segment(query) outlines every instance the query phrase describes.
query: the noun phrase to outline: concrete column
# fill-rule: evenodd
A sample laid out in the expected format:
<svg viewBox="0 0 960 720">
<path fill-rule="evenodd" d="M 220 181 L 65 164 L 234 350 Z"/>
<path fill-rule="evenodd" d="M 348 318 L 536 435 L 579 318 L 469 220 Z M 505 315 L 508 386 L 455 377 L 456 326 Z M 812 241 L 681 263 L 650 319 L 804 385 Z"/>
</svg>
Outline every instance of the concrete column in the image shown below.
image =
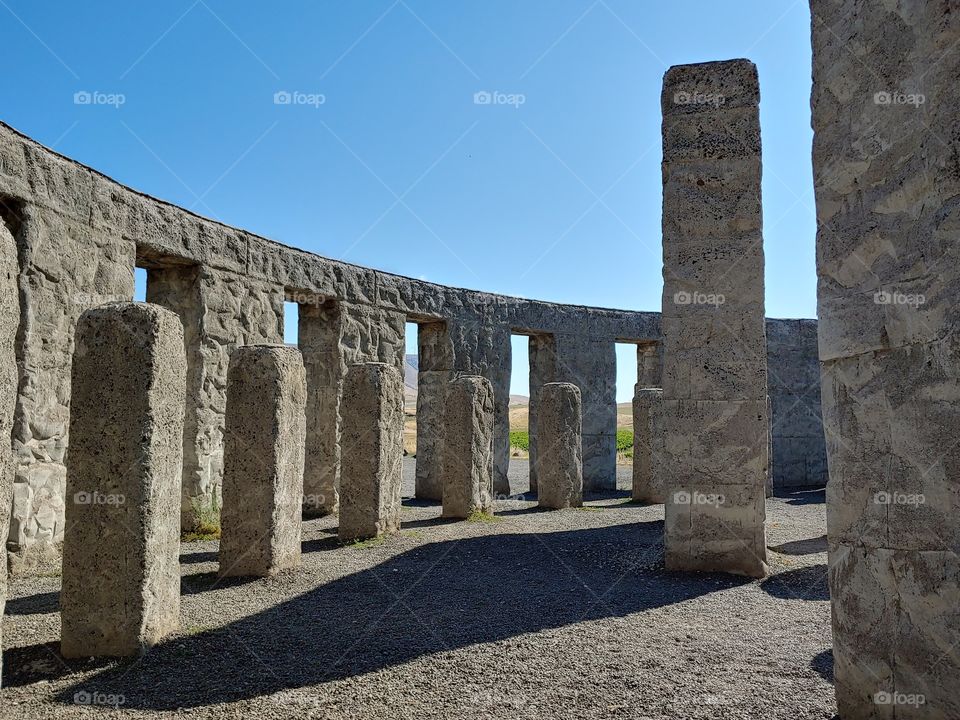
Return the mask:
<svg viewBox="0 0 960 720">
<path fill-rule="evenodd" d="M 767 468 L 766 361 L 764 321 L 764 265 L 762 239 L 759 89 L 756 67 L 746 59 L 671 67 L 665 75 L 663 89 L 663 223 L 664 281 L 662 328 L 664 341 L 663 388 L 667 490 L 665 513 L 665 556 L 667 569 L 733 572 L 757 577 L 766 574 L 765 489 Z"/>
<path fill-rule="evenodd" d="M 307 385 L 305 462 L 304 467 L 303 516 L 315 517 L 337 512 L 338 507 L 338 487 L 340 467 L 339 426 L 339 407 L 343 370 L 340 353 L 341 321 L 339 304 L 334 300 L 322 300 L 318 298 L 316 302 L 298 304 L 298 345 L 303 357 Z"/>
<path fill-rule="evenodd" d="M 154 305 L 138 303 L 116 303 L 89 310 L 81 316 L 76 331 L 72 397 L 61 599 L 62 634 L 61 653 L 68 658 L 135 655 L 177 630 L 180 592 L 179 553 L 179 522 L 186 370 L 182 325 L 174 313 Z"/>
<path fill-rule="evenodd" d="M 12 431 L 14 409 L 17 395 L 18 377 L 15 348 L 15 341 L 19 325 L 18 267 L 16 242 L 4 223 L 0 221 L 0 438 L 9 439 Z M 11 444 L 4 440 L 0 445 L 0 507 L 9 509 L 11 505 L 15 467 Z M 0 623 L 3 617 L 7 585 L 7 564 L 5 555 L 0 555 Z M 0 539 L 5 547 L 9 526 L 9 522 L 0 521 Z M 0 656 L 2 656 L 2 626 L 0 626 Z M 0 681 L 2 681 L 2 659 L 0 659 Z"/>
<path fill-rule="evenodd" d="M 641 388 L 657 388 L 662 387 L 662 343 L 642 343 L 637 345 L 638 375 L 637 386 Z"/>
<path fill-rule="evenodd" d="M 467 518 L 476 512 L 493 513 L 493 455 L 494 399 L 492 384 L 482 376 L 459 376 L 451 382 L 447 391 L 445 421 L 443 495 L 443 517 Z"/>
<path fill-rule="evenodd" d="M 633 403 L 634 447 L 632 485 L 632 499 L 637 502 L 654 503 L 664 503 L 666 499 L 664 471 L 662 457 L 664 450 L 663 403 L 663 391 L 659 388 L 650 388 L 642 387 L 637 383 Z"/>
<path fill-rule="evenodd" d="M 954 3 L 889 3 L 878 0 L 816 0 L 811 3 L 813 22 L 813 153 L 818 223 L 817 248 L 819 334 L 823 414 L 830 474 L 827 490 L 828 561 L 832 612 L 835 688 L 839 713 L 843 718 L 960 718 L 960 494 L 960 203 L 957 145 L 960 122 L 960 16 Z"/>
<path fill-rule="evenodd" d="M 583 492 L 582 449 L 581 443 L 582 429 L 582 407 L 580 389 L 571 383 L 548 383 L 542 387 L 538 431 L 541 441 L 538 459 L 538 475 L 540 479 L 538 498 L 540 507 L 558 509 L 582 506 Z"/>
<path fill-rule="evenodd" d="M 367 363 L 349 366 L 344 382 L 341 404 L 341 485 L 340 490 L 339 539 L 343 542 L 374 537 L 384 533 L 396 532 L 400 526 L 403 412 L 403 380 L 401 372 L 394 366 L 383 363 Z"/>
<path fill-rule="evenodd" d="M 544 385 L 554 381 L 557 373 L 556 347 L 553 335 L 532 335 L 529 339 L 529 389 L 528 422 L 529 444 L 529 492 L 538 493 L 537 459 L 538 455 L 538 421 L 541 391 Z"/>
<path fill-rule="evenodd" d="M 299 350 L 281 345 L 262 345 L 237 348 L 231 356 L 228 377 L 224 454 L 222 529 L 219 553 L 219 576 L 269 576 L 299 565 L 301 553 L 301 521 L 303 490 L 306 387 L 305 369 Z"/>
<path fill-rule="evenodd" d="M 446 392 L 452 376 L 452 351 L 447 325 L 443 322 L 426 322 L 418 324 L 418 379 L 416 420 L 417 428 L 417 446 L 415 492 L 416 498 L 439 501 L 443 498 L 443 449 L 446 406 Z"/>
</svg>

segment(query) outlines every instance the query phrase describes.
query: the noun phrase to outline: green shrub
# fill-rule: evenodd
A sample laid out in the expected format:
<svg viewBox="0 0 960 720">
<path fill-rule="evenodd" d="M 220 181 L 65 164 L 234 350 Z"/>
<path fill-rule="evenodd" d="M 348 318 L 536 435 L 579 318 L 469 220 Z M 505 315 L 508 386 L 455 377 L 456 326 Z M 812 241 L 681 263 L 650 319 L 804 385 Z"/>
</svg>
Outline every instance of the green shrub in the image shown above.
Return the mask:
<svg viewBox="0 0 960 720">
<path fill-rule="evenodd" d="M 618 429 L 616 435 L 616 446 L 617 452 L 622 453 L 633 448 L 634 440 L 634 436 L 633 431 L 625 429 Z"/>
<path fill-rule="evenodd" d="M 221 534 L 220 519 L 221 507 L 216 493 L 212 499 L 196 498 L 191 498 L 191 510 L 193 517 L 193 530 L 184 534 L 181 539 L 185 542 L 193 542 L 219 539 Z"/>
<path fill-rule="evenodd" d="M 529 451 L 529 431 L 510 431 L 509 435 L 511 447 L 514 447 L 527 452 Z"/>
</svg>

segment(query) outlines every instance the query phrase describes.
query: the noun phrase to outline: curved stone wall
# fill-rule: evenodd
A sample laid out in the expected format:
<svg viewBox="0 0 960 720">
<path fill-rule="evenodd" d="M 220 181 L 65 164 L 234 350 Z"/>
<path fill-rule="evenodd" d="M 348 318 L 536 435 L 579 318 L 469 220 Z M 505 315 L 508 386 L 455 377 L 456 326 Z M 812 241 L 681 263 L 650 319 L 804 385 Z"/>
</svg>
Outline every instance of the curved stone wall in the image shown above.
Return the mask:
<svg viewBox="0 0 960 720">
<path fill-rule="evenodd" d="M 81 311 L 108 301 L 133 299 L 135 266 L 148 269 L 147 299 L 175 310 L 183 320 L 188 362 L 188 395 L 185 422 L 183 525 L 189 527 L 195 508 L 216 498 L 221 475 L 226 375 L 230 351 L 241 344 L 282 342 L 284 300 L 300 306 L 300 342 L 308 377 L 306 493 L 320 512 L 335 508 L 339 387 L 347 364 L 379 360 L 403 367 L 405 322 L 420 324 L 420 367 L 418 491 L 428 496 L 438 457 L 434 414 L 442 408 L 442 381 L 458 371 L 483 375 L 491 381 L 495 396 L 495 491 L 508 494 L 508 413 L 512 333 L 531 337 L 531 389 L 548 382 L 574 382 L 582 392 L 584 482 L 587 489 L 615 488 L 616 367 L 614 342 L 636 343 L 641 372 L 649 378 L 651 351 L 660 341 L 660 314 L 556 304 L 437 285 L 328 259 L 232 228 L 131 190 L 93 170 L 51 151 L 0 123 L 0 213 L 18 241 L 21 320 L 17 346 L 20 380 L 13 435 L 17 466 L 8 550 L 15 571 L 56 556 L 63 527 L 64 487 L 74 327 Z M 815 350 L 784 355 L 785 374 L 809 377 L 802 365 L 816 364 L 816 338 L 797 324 L 794 340 Z M 775 401 L 773 423 L 791 437 L 791 416 L 780 425 Z M 531 392 L 531 423 L 536 409 L 536 392 Z"/>
</svg>

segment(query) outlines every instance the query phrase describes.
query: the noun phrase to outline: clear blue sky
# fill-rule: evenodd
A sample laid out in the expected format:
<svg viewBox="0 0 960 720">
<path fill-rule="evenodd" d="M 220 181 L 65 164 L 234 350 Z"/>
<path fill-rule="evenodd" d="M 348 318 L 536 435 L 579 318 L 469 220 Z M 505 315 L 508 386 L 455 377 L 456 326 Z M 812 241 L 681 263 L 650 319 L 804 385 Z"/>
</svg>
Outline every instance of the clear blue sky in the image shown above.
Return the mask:
<svg viewBox="0 0 960 720">
<path fill-rule="evenodd" d="M 217 0 L 71 3 L 1 0 L 0 39 L 9 63 L 2 77 L 3 120 L 63 154 L 82 161 L 129 185 L 202 214 L 323 255 L 432 281 L 535 298 L 640 310 L 659 310 L 661 286 L 660 85 L 668 65 L 746 56 L 758 64 L 761 78 L 767 314 L 778 318 L 815 316 L 814 221 L 811 166 L 809 13 L 806 0 L 676 0 L 668 3 L 627 0 L 297 0 L 271 3 Z M 629 348 L 624 348 L 617 388 L 620 399 L 628 399 L 636 372 Z M 526 394 L 525 353 L 516 352 L 515 391 Z M 492 104 L 475 104 L 474 94 L 483 91 L 523 96 Z M 275 104 L 275 92 L 302 93 L 289 104 Z M 77 92 L 98 93 L 90 104 L 75 104 Z"/>
</svg>

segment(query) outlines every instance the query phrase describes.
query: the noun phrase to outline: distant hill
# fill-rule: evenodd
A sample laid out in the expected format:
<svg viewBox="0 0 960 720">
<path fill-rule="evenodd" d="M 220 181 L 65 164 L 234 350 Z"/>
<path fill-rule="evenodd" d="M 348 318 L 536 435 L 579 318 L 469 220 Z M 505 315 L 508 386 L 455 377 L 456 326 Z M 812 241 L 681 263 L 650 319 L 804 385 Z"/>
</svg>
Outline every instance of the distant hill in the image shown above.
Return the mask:
<svg viewBox="0 0 960 720">
<path fill-rule="evenodd" d="M 418 380 L 419 362 L 418 355 L 414 354 L 406 354 L 404 358 L 404 370 L 405 404 L 415 406 L 418 387 Z M 529 397 L 524 395 L 510 395 L 510 406 L 525 406 L 529 404 Z"/>
</svg>

